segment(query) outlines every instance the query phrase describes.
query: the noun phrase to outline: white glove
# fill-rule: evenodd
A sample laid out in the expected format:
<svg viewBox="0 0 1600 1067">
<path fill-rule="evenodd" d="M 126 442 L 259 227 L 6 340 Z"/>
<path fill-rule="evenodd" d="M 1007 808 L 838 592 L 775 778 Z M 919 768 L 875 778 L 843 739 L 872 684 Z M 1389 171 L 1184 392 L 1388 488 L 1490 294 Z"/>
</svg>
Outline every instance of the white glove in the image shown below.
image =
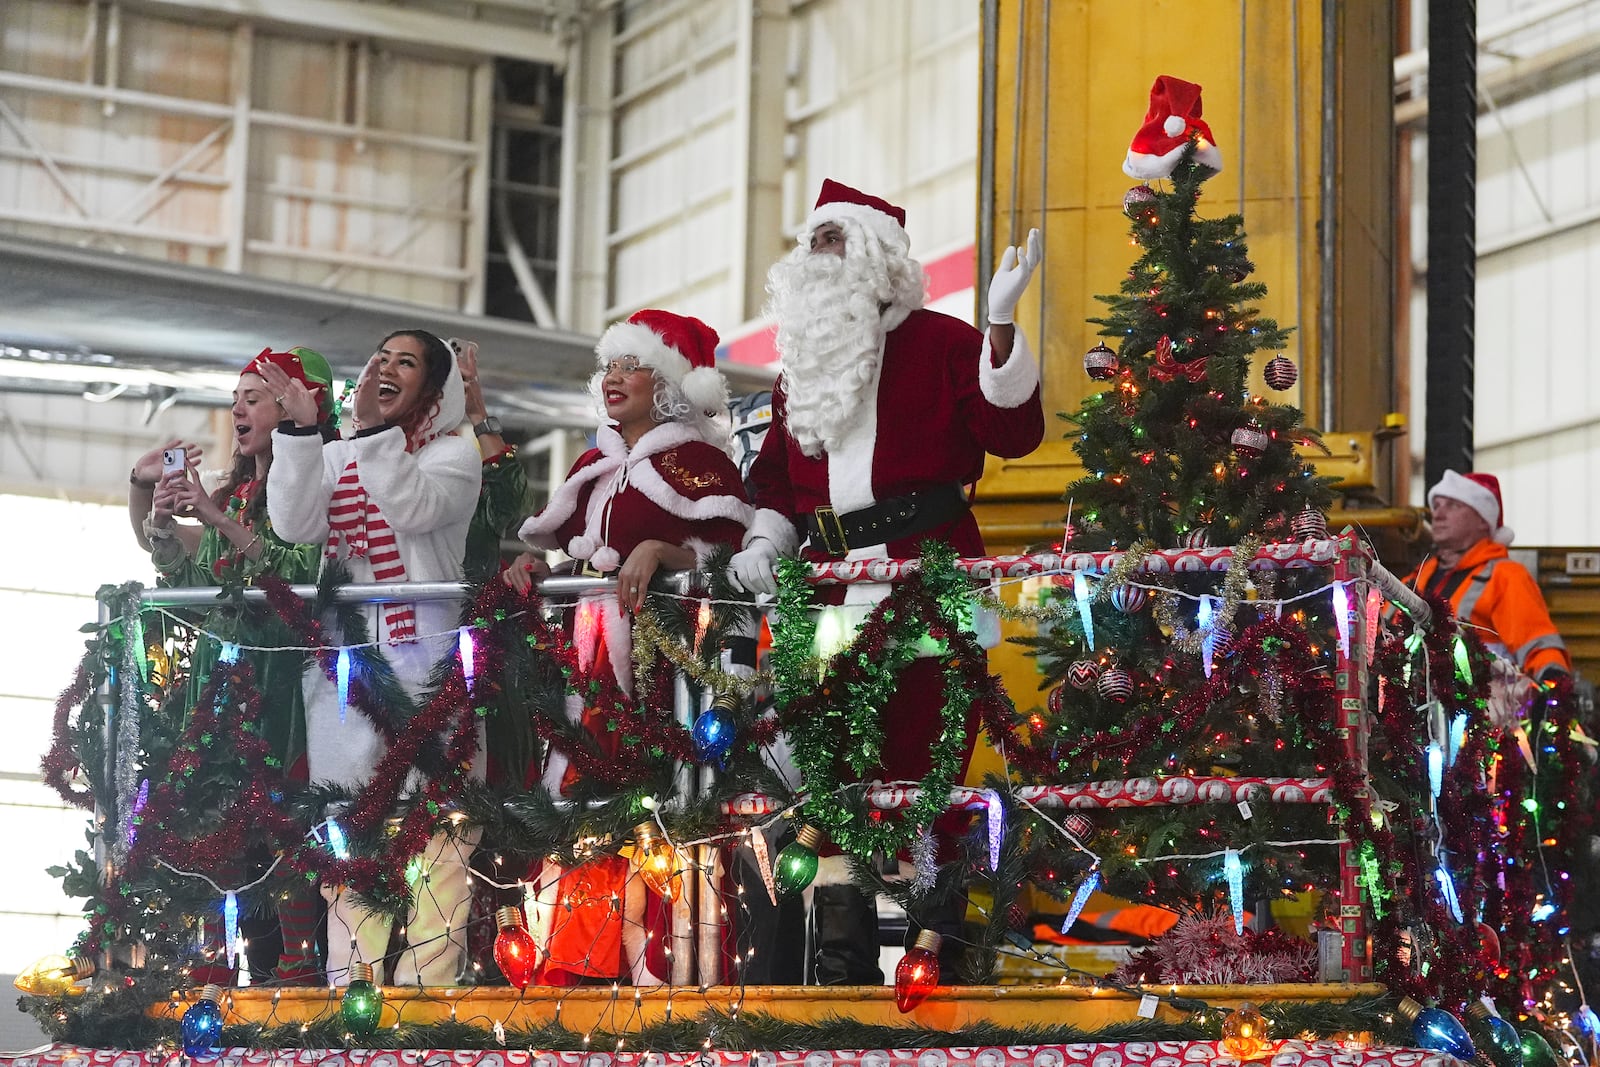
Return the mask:
<svg viewBox="0 0 1600 1067">
<path fill-rule="evenodd" d="M 1026 248 L 1008 246 L 1004 251 L 998 268 L 988 290 L 988 320 L 991 325 L 1012 325 L 1015 308 L 1030 281 L 1034 271 L 1042 260 L 1042 243 L 1039 229 L 1030 230 Z"/>
<path fill-rule="evenodd" d="M 732 556 L 728 569 L 728 578 L 737 589 L 752 594 L 776 594 L 777 588 L 774 566 L 779 554 L 776 545 L 766 538 L 756 537 L 746 548 Z"/>
</svg>

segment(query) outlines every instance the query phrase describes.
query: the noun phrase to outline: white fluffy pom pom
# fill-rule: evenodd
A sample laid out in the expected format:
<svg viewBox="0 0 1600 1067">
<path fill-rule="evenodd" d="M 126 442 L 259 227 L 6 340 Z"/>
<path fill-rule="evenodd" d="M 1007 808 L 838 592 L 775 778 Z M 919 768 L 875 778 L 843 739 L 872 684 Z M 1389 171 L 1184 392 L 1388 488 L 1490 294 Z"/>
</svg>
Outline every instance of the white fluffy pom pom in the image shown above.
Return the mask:
<svg viewBox="0 0 1600 1067">
<path fill-rule="evenodd" d="M 1175 115 L 1169 115 L 1163 123 L 1163 130 L 1169 137 L 1177 137 L 1183 134 L 1187 128 L 1187 120 L 1181 116 Z"/>
<path fill-rule="evenodd" d="M 604 573 L 608 573 L 618 569 L 621 562 L 619 553 L 613 548 L 609 546 L 602 546 L 594 551 L 588 559 L 594 568 Z"/>
<path fill-rule="evenodd" d="M 567 546 L 567 554 L 576 559 L 588 559 L 594 554 L 597 547 L 596 543 L 585 535 L 577 535 L 570 539 Z"/>
<path fill-rule="evenodd" d="M 720 373 L 713 368 L 701 367 L 689 371 L 680 382 L 680 388 L 686 400 L 697 411 L 710 415 L 725 411 L 728 403 L 728 393 L 726 384 Z"/>
</svg>

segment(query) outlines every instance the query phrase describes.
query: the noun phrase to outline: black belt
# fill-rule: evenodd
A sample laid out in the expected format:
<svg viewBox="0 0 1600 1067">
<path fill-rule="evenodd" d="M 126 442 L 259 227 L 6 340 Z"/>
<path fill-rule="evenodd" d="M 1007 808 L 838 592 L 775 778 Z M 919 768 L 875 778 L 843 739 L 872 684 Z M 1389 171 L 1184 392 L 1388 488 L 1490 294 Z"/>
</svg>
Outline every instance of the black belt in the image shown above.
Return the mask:
<svg viewBox="0 0 1600 1067">
<path fill-rule="evenodd" d="M 961 484 L 951 483 L 888 499 L 866 508 L 840 515 L 832 507 L 820 507 L 804 517 L 810 548 L 833 557 L 842 557 L 851 549 L 899 540 L 932 530 L 960 517 L 968 508 L 966 493 Z"/>
</svg>

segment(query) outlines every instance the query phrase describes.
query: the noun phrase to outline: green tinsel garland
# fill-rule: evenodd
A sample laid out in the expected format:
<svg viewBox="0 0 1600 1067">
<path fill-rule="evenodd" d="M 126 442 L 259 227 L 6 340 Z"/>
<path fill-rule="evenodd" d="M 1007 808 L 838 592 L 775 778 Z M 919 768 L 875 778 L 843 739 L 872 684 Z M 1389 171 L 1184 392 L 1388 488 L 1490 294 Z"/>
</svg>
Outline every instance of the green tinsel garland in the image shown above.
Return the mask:
<svg viewBox="0 0 1600 1067">
<path fill-rule="evenodd" d="M 942 812 L 960 764 L 967 714 L 976 695 L 962 676 L 963 662 L 983 653 L 960 621 L 970 600 L 970 582 L 954 567 L 955 553 L 948 545 L 924 544 L 920 568 L 879 603 L 847 647 L 823 663 L 820 678 L 812 652 L 816 633 L 808 563 L 783 559 L 778 566 L 779 590 L 772 667 L 777 683 L 779 714 L 790 736 L 796 762 L 810 791 L 804 807 L 806 820 L 824 830 L 839 848 L 858 855 L 898 851 Z M 930 635 L 945 646 L 944 691 L 940 735 L 931 752 L 932 766 L 921 784 L 920 798 L 897 820 L 879 820 L 847 801 L 848 787 L 841 779 L 841 764 L 859 777 L 880 765 L 883 749 L 882 710 L 896 689 L 898 673 L 917 656 L 921 640 Z"/>
<path fill-rule="evenodd" d="M 914 1026 L 884 1026 L 835 1017 L 820 1023 L 798 1023 L 754 1011 L 730 1015 L 715 1010 L 623 1034 L 599 1030 L 587 1033 L 555 1024 L 505 1029 L 503 1040 L 489 1027 L 461 1021 L 382 1027 L 367 1036 L 351 1039 L 335 1005 L 321 1018 L 308 1024 L 225 1026 L 221 1046 L 257 1048 L 482 1049 L 510 1048 L 574 1051 L 616 1047 L 620 1037 L 624 1051 L 691 1052 L 710 1047 L 727 1051 L 985 1047 L 1105 1042 L 1216 1040 L 1226 1011 L 1200 1004 L 1185 1021 L 1136 1020 L 1089 1031 L 1065 1025 L 1018 1027 L 984 1024 L 949 1030 Z M 177 1020 L 149 1018 L 150 993 L 140 987 L 64 1000 L 27 997 L 19 1001 L 55 1041 L 93 1048 L 140 1049 L 181 1044 Z M 1267 1002 L 1259 1004 L 1275 1040 L 1291 1039 L 1305 1031 L 1324 1036 L 1343 1031 L 1372 1031 L 1380 1042 L 1409 1045 L 1411 1035 L 1395 1022 L 1394 997 L 1360 997 L 1344 1002 Z"/>
</svg>

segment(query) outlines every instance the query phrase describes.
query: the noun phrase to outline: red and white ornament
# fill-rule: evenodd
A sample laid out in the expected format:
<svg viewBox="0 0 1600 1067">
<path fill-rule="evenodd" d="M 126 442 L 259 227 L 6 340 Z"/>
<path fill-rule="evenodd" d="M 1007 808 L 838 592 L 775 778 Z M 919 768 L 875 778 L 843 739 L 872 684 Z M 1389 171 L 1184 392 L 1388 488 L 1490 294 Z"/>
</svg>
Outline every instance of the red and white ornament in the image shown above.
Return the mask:
<svg viewBox="0 0 1600 1067">
<path fill-rule="evenodd" d="M 1073 686 L 1081 690 L 1087 690 L 1095 685 L 1102 672 L 1102 667 L 1097 661 L 1090 659 L 1085 659 L 1074 662 L 1070 665 L 1067 672 L 1067 680 Z"/>
<path fill-rule="evenodd" d="M 1158 195 L 1148 184 L 1141 183 L 1129 189 L 1123 199 L 1122 204 L 1125 214 L 1131 217 L 1137 217 L 1155 211 Z"/>
<path fill-rule="evenodd" d="M 1231 443 L 1234 449 L 1242 458 L 1253 459 L 1261 455 L 1269 445 L 1271 439 L 1258 423 L 1252 420 L 1247 424 L 1236 428 L 1231 435 Z"/>
<path fill-rule="evenodd" d="M 1296 382 L 1298 378 L 1298 371 L 1296 365 L 1290 360 L 1281 354 L 1270 359 L 1264 369 L 1264 374 L 1267 384 L 1275 390 L 1282 391 L 1290 389 Z"/>
<path fill-rule="evenodd" d="M 1112 667 L 1102 672 L 1097 683 L 1097 689 L 1101 696 L 1116 703 L 1125 703 L 1132 697 L 1134 686 L 1131 674 L 1119 667 Z"/>
<path fill-rule="evenodd" d="M 1116 352 L 1100 341 L 1084 355 L 1084 370 L 1092 380 L 1105 381 L 1115 377 L 1121 366 Z"/>
<path fill-rule="evenodd" d="M 1062 825 L 1065 830 L 1081 842 L 1087 841 L 1094 831 L 1094 825 L 1088 817 L 1078 812 L 1070 812 L 1062 818 Z"/>
<path fill-rule="evenodd" d="M 1148 599 L 1148 593 L 1144 588 L 1127 583 L 1117 584 L 1111 591 L 1110 599 L 1113 606 L 1119 611 L 1126 614 L 1136 614 L 1143 608 Z"/>
<path fill-rule="evenodd" d="M 1320 510 L 1307 506 L 1291 519 L 1291 529 L 1294 536 L 1298 541 L 1317 540 L 1325 540 L 1328 536 L 1328 529 L 1326 517 Z"/>
<path fill-rule="evenodd" d="M 1057 686 L 1051 690 L 1047 696 L 1047 706 L 1050 712 L 1054 715 L 1058 715 L 1062 713 L 1065 686 Z"/>
<path fill-rule="evenodd" d="M 1201 549 L 1210 547 L 1209 531 L 1207 527 L 1202 525 L 1193 528 L 1181 535 L 1180 540 L 1180 547 L 1194 549 Z"/>
</svg>

